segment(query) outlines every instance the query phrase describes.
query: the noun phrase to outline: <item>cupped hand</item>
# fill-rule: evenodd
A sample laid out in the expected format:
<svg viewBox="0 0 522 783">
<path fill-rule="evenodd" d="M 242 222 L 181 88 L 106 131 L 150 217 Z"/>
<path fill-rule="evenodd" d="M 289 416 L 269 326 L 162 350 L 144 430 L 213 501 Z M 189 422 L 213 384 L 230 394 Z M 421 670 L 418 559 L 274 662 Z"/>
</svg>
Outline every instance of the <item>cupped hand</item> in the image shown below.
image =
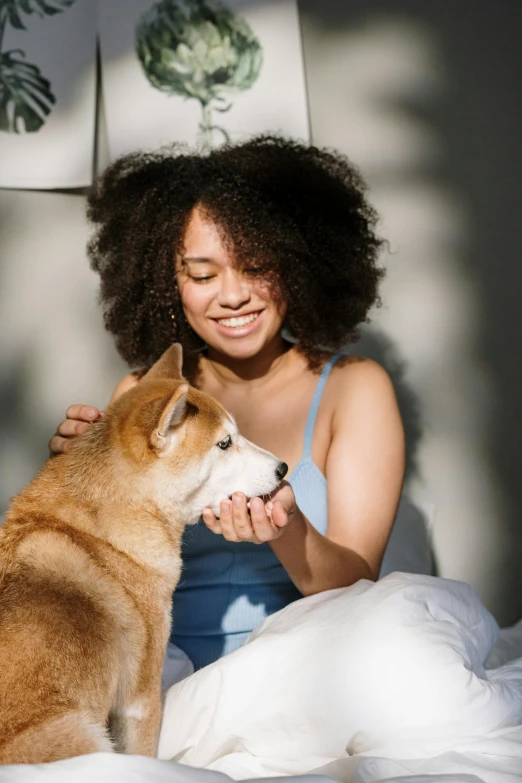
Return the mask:
<svg viewBox="0 0 522 783">
<path fill-rule="evenodd" d="M 103 416 L 103 413 L 93 406 L 77 405 L 71 405 L 66 412 L 66 419 L 60 423 L 55 434 L 51 438 L 49 442 L 49 448 L 51 457 L 61 453 L 66 453 L 69 449 L 74 438 L 85 433 L 88 429 L 90 424 Z"/>
<path fill-rule="evenodd" d="M 222 534 L 227 540 L 235 542 L 244 541 L 259 544 L 280 538 L 287 528 L 298 509 L 292 487 L 288 482 L 283 481 L 278 489 L 266 503 L 261 497 L 252 497 L 247 506 L 247 496 L 241 492 L 233 492 L 231 499 L 225 499 L 220 502 L 220 515 L 218 519 L 210 508 L 205 508 L 202 513 L 203 521 L 212 532 Z"/>
</svg>

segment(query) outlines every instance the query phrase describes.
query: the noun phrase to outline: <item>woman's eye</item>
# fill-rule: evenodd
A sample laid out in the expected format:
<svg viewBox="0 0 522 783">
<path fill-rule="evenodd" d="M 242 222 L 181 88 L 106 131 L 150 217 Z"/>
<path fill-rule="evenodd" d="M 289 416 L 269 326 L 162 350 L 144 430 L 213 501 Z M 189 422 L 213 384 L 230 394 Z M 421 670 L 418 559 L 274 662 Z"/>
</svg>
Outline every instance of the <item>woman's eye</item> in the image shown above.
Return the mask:
<svg viewBox="0 0 522 783">
<path fill-rule="evenodd" d="M 208 281 L 209 280 L 213 279 L 214 275 L 210 276 L 189 276 L 191 280 L 192 280 L 199 283 Z"/>
<path fill-rule="evenodd" d="M 228 436 L 216 444 L 220 449 L 225 450 L 229 448 L 232 442 L 231 437 L 232 436 Z"/>
</svg>

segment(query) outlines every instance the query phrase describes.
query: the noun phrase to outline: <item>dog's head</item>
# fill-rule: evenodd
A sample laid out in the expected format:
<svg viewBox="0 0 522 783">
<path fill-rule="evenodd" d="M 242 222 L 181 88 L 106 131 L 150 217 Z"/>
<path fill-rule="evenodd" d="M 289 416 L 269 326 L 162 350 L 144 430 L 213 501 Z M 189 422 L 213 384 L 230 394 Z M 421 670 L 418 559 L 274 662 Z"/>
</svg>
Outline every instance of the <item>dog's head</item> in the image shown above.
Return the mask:
<svg viewBox="0 0 522 783">
<path fill-rule="evenodd" d="M 204 507 L 209 507 L 219 516 L 219 502 L 237 490 L 250 497 L 270 494 L 278 487 L 287 470 L 287 466 L 270 453 L 256 446 L 240 435 L 233 419 L 213 398 L 190 386 L 182 376 L 182 353 L 180 344 L 171 346 L 135 387 L 127 392 L 112 405 L 109 411 L 116 439 L 128 462 L 137 468 L 134 489 L 150 499 L 168 514 L 180 515 L 187 524 L 196 523 Z"/>
</svg>

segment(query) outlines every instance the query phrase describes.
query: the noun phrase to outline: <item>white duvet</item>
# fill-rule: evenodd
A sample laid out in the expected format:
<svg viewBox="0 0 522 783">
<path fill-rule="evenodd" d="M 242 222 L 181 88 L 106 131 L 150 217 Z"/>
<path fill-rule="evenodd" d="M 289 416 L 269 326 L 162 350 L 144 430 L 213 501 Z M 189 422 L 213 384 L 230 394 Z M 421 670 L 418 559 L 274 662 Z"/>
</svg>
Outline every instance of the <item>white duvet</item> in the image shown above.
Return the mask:
<svg viewBox="0 0 522 783">
<path fill-rule="evenodd" d="M 172 686 L 166 694 L 158 760 L 102 754 L 47 765 L 0 767 L 0 783 L 28 783 L 34 781 L 124 781 L 140 783 L 214 783 L 234 779 L 313 775 L 316 783 L 324 776 L 348 783 L 404 781 L 411 783 L 522 783 L 522 623 L 499 638 L 499 627 L 467 584 L 433 577 L 394 573 L 375 583 L 367 581 L 300 600 L 265 620 L 240 649 Z"/>
</svg>

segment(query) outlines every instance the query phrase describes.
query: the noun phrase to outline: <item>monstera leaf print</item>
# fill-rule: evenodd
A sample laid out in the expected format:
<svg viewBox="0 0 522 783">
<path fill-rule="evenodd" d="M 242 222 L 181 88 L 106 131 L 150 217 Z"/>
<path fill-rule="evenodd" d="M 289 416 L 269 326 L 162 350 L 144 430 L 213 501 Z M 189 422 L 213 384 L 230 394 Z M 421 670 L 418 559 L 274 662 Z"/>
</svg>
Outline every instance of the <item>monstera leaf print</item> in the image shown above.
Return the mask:
<svg viewBox="0 0 522 783">
<path fill-rule="evenodd" d="M 50 112 L 55 101 L 49 80 L 44 77 L 37 66 L 25 61 L 25 53 L 20 49 L 1 51 L 5 28 L 9 25 L 18 30 L 26 30 L 23 15 L 37 14 L 42 17 L 55 15 L 73 4 L 76 0 L 0 0 L 0 131 L 11 133 L 35 132 L 41 128 Z"/>
<path fill-rule="evenodd" d="M 225 112 L 231 108 L 231 95 L 250 88 L 259 76 L 262 63 L 262 49 L 256 37 L 244 20 L 216 0 L 160 0 L 142 15 L 136 28 L 136 51 L 144 72 L 151 85 L 162 92 L 197 100 L 202 109 L 201 135 L 204 149 L 212 146 L 214 132 L 218 131 L 226 141 L 229 137 L 224 129 L 212 124 L 211 111 Z"/>
<path fill-rule="evenodd" d="M 49 81 L 43 77 L 37 67 L 20 59 L 16 59 L 15 55 L 23 56 L 22 52 L 14 50 L 0 55 L 0 130 L 12 133 L 32 132 L 37 131 L 41 127 L 55 102 L 55 98 L 51 91 Z"/>
<path fill-rule="evenodd" d="M 42 17 L 46 15 L 54 15 L 73 5 L 76 0 L 34 0 L 0 0 L 0 26 L 2 18 L 6 18 L 9 24 L 16 29 L 23 30 L 27 29 L 22 21 L 22 14 L 29 15 L 35 13 Z"/>
</svg>

